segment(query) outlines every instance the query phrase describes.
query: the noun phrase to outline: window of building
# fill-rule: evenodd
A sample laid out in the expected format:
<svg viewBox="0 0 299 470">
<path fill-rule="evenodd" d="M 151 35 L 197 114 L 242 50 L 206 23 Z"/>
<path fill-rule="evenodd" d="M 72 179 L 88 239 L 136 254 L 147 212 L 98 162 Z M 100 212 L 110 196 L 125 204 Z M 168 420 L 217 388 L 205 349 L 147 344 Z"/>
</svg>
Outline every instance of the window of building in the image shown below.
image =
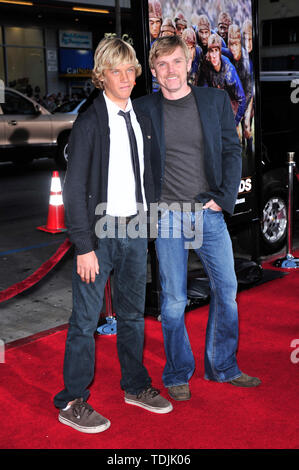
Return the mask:
<svg viewBox="0 0 299 470">
<path fill-rule="evenodd" d="M 7 68 L 8 86 L 14 88 L 30 97 L 33 97 L 38 94 L 42 97 L 45 93 L 45 74 L 44 51 L 43 49 L 15 47 L 6 47 L 7 61 Z"/>
<path fill-rule="evenodd" d="M 43 33 L 43 29 L 35 28 L 4 27 L 4 44 L 6 55 L 6 67 L 7 85 L 33 98 L 41 98 L 46 94 L 45 53 Z"/>
<path fill-rule="evenodd" d="M 262 46 L 274 46 L 294 44 L 299 44 L 299 17 L 294 17 L 292 18 L 287 18 L 271 20 L 267 20 L 263 22 L 262 29 Z"/>
<path fill-rule="evenodd" d="M 277 21 L 273 22 L 272 27 L 272 45 L 293 44 L 299 42 L 299 25 L 298 18 L 287 18 Z"/>
<path fill-rule="evenodd" d="M 43 47 L 44 43 L 43 38 L 43 32 L 41 29 L 33 28 L 9 27 L 5 27 L 5 42 L 7 45 L 28 46 L 32 46 Z"/>
</svg>

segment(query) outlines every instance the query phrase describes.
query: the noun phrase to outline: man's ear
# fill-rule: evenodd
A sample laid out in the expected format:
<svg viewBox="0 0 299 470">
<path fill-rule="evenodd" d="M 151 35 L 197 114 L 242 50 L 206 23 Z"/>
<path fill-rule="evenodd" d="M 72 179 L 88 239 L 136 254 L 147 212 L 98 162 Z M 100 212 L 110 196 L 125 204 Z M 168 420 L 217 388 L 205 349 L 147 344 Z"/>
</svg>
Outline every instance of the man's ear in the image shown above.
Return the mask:
<svg viewBox="0 0 299 470">
<path fill-rule="evenodd" d="M 103 84 L 104 80 L 104 69 L 100 75 L 98 75 L 98 78 Z"/>
<path fill-rule="evenodd" d="M 156 79 L 156 73 L 155 69 L 151 69 L 152 76 L 153 75 Z"/>
</svg>

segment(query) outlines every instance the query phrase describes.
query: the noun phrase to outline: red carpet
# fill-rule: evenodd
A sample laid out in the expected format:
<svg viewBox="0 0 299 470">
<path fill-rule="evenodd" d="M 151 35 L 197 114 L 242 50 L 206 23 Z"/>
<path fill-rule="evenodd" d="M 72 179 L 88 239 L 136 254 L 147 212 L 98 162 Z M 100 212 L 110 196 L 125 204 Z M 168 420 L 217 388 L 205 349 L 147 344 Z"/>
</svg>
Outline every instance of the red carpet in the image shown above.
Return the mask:
<svg viewBox="0 0 299 470">
<path fill-rule="evenodd" d="M 238 360 L 241 369 L 247 373 L 261 378 L 263 384 L 255 389 L 239 389 L 230 385 L 208 382 L 203 379 L 203 359 L 205 328 L 207 320 L 208 305 L 186 314 L 186 322 L 196 360 L 197 367 L 190 383 L 192 398 L 189 402 L 175 403 L 173 412 L 167 415 L 156 415 L 123 403 L 123 393 L 119 388 L 120 373 L 117 358 L 115 337 L 97 337 L 97 356 L 96 373 L 89 402 L 100 412 L 111 420 L 111 426 L 106 432 L 95 435 L 82 434 L 59 423 L 57 419 L 57 411 L 52 402 L 54 394 L 62 388 L 62 369 L 66 330 L 58 331 L 6 350 L 5 363 L 0 364 L 0 386 L 2 403 L 0 409 L 0 449 L 299 449 L 299 409 L 298 402 L 299 380 L 299 349 L 297 355 L 290 343 L 299 336 L 298 308 L 299 272 L 292 269 L 287 276 L 240 293 L 238 297 L 240 320 L 240 336 Z M 166 394 L 161 381 L 164 358 L 161 325 L 155 318 L 146 317 L 146 328 L 145 363 L 153 379 L 153 384 Z"/>
</svg>

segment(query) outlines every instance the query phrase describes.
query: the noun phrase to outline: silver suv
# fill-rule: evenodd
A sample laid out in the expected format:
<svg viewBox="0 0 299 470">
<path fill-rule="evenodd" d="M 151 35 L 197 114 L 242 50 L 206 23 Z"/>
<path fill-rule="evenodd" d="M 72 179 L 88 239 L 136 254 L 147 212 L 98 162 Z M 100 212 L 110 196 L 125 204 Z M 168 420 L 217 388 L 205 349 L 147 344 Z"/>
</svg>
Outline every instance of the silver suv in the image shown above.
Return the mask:
<svg viewBox="0 0 299 470">
<path fill-rule="evenodd" d="M 4 98 L 0 104 L 0 162 L 12 161 L 18 164 L 24 164 L 29 162 L 36 158 L 47 157 L 54 158 L 57 164 L 60 169 L 65 169 L 67 161 L 67 146 L 69 134 L 73 124 L 77 116 L 76 114 L 53 114 L 32 99 L 13 89 L 5 88 L 4 94 Z"/>
</svg>

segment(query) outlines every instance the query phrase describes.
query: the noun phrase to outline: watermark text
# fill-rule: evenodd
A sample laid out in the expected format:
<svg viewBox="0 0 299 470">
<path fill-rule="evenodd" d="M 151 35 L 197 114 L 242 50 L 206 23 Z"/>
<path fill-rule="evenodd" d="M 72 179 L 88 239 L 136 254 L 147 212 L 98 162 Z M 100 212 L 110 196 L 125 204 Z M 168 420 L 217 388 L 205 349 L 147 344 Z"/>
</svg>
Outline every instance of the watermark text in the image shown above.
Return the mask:
<svg viewBox="0 0 299 470">
<path fill-rule="evenodd" d="M 170 204 L 162 203 L 154 203 L 150 204 L 149 211 L 145 212 L 142 204 L 137 204 L 137 213 L 129 217 L 120 217 L 107 214 L 107 203 L 101 203 L 96 206 L 95 214 L 100 217 L 95 226 L 95 231 L 96 235 L 99 239 L 108 238 L 124 238 L 127 236 L 133 239 L 140 238 L 147 238 L 154 239 L 158 237 L 167 239 L 184 238 L 184 245 L 186 249 L 192 248 L 196 249 L 201 247 L 203 236 L 203 211 L 201 203 L 174 203 Z"/>
<path fill-rule="evenodd" d="M 291 352 L 290 359 L 293 364 L 295 364 L 299 363 L 299 339 L 293 339 L 291 342 L 290 347 L 295 349 Z"/>
</svg>

